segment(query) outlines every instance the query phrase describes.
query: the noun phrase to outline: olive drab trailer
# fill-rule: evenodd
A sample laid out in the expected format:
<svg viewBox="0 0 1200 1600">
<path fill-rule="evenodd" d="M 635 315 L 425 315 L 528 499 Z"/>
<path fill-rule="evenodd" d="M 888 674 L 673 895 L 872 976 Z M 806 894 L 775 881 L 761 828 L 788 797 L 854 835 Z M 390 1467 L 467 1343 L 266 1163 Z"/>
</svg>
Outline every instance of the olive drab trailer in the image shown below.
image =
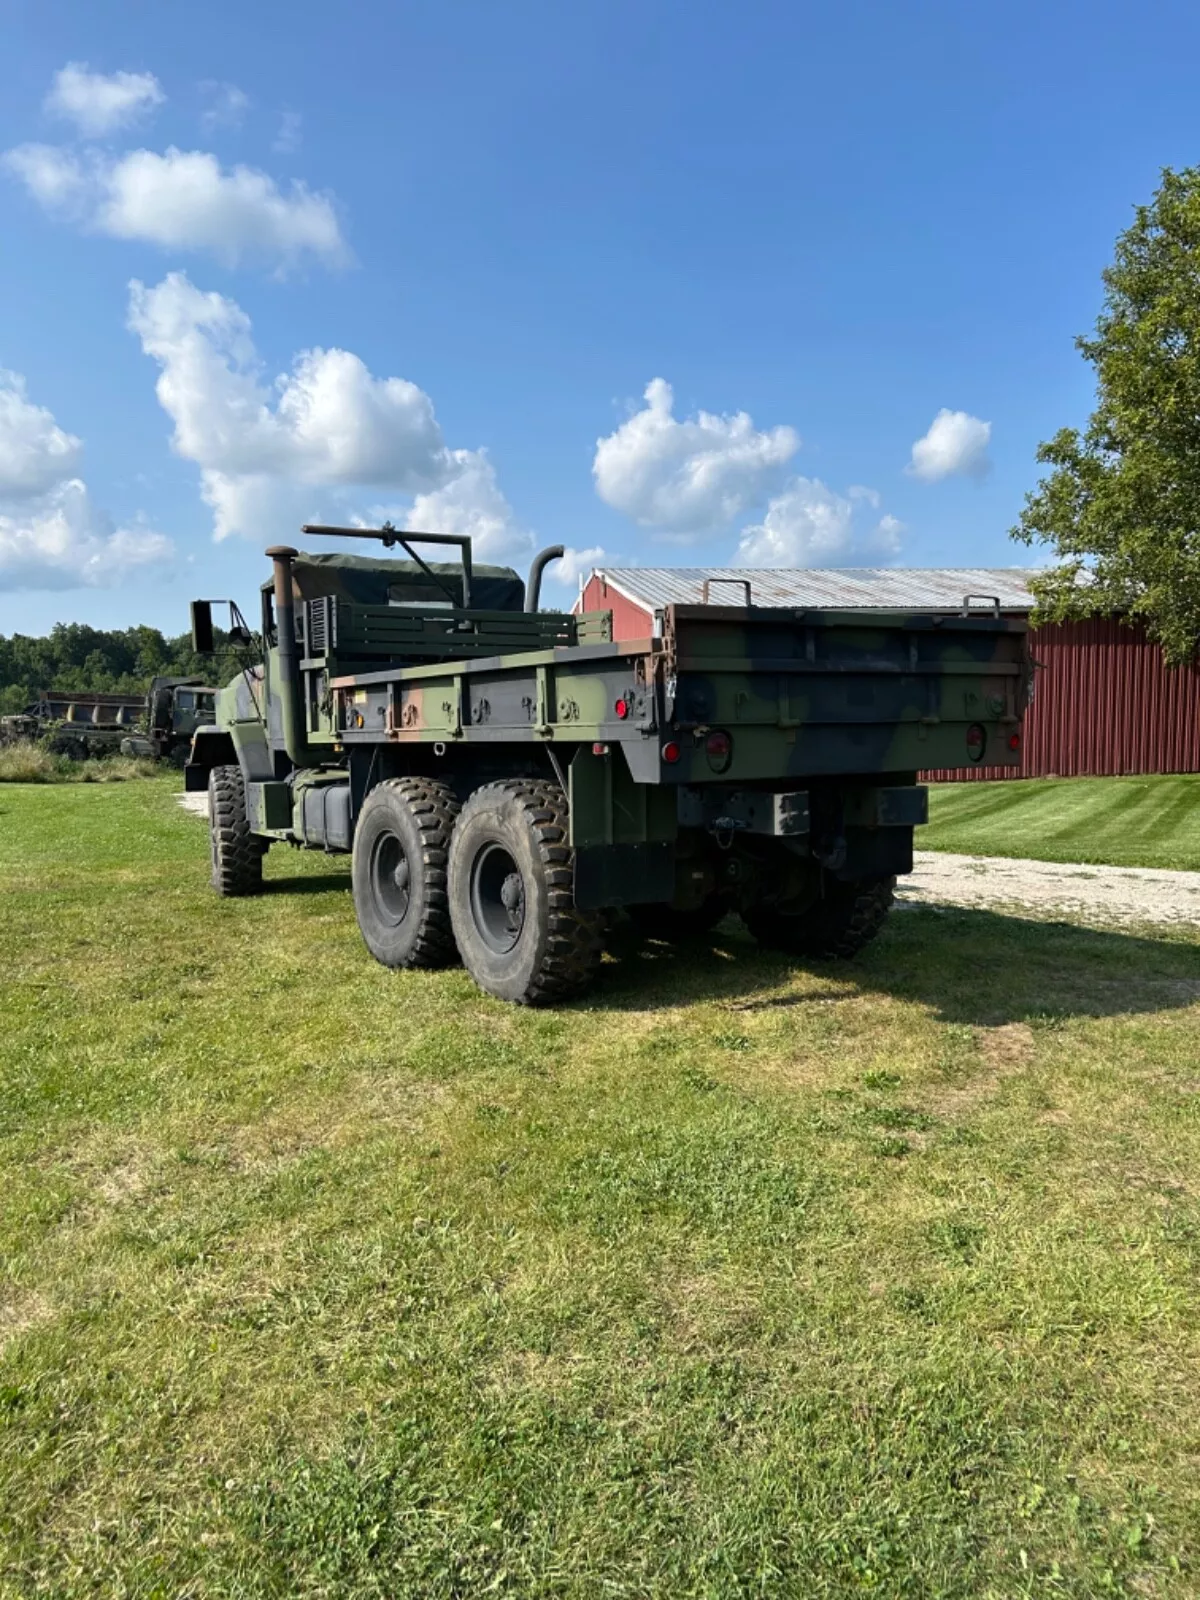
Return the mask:
<svg viewBox="0 0 1200 1600">
<path fill-rule="evenodd" d="M 139 723 L 145 704 L 143 696 L 103 692 L 43 690 L 23 712 L 0 718 L 0 744 L 24 740 L 44 743 L 50 753 L 81 761 L 116 753 L 122 742 Z"/>
<path fill-rule="evenodd" d="M 755 607 L 750 593 L 667 607 L 660 636 L 614 644 L 609 612 L 575 615 L 539 610 L 540 576 L 559 546 L 536 558 L 527 589 L 511 569 L 475 566 L 468 539 L 403 533 L 305 528 L 402 545 L 409 561 L 270 548 L 274 576 L 263 588 L 259 638 L 232 606 L 232 636 L 247 648 L 241 672 L 218 696 L 216 724 L 197 729 L 185 782 L 209 793 L 213 885 L 224 895 L 254 894 L 262 885 L 262 856 L 273 842 L 351 854 L 354 907 L 368 950 L 389 967 L 433 966 L 460 958 L 484 990 L 517 1003 L 549 1003 L 583 989 L 597 966 L 612 908 L 623 908 L 650 930 L 699 929 L 735 911 L 760 943 L 804 955 L 852 955 L 880 929 L 898 875 L 912 870 L 913 828 L 927 817 L 919 769 L 1018 764 L 1021 722 L 1031 683 L 1024 622 L 964 604 L 961 611 L 830 611 Z M 194 603 L 195 646 L 212 648 L 211 602 Z M 414 548 L 422 542 L 458 546 L 457 563 L 427 562 Z"/>
</svg>

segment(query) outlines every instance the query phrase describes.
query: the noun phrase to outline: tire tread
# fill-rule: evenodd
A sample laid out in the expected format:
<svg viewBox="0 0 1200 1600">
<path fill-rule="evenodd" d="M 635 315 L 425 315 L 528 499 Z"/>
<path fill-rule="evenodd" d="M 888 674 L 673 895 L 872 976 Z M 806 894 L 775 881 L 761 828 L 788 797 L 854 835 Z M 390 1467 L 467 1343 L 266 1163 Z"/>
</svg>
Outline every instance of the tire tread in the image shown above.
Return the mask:
<svg viewBox="0 0 1200 1600">
<path fill-rule="evenodd" d="M 234 764 L 212 768 L 209 783 L 209 812 L 212 865 L 212 887 L 223 897 L 241 897 L 259 894 L 262 889 L 262 860 L 267 844 L 251 832 L 246 811 L 244 779 L 240 768 Z"/>
<path fill-rule="evenodd" d="M 457 949 L 450 921 L 448 886 L 448 861 L 450 838 L 461 808 L 455 792 L 449 784 L 434 778 L 411 776 L 383 780 L 378 786 L 402 797 L 420 834 L 422 843 L 421 868 L 425 878 L 429 910 L 407 965 L 411 968 L 435 968 L 453 964 L 457 959 Z"/>
<path fill-rule="evenodd" d="M 517 1003 L 536 1006 L 558 1002 L 580 993 L 590 984 L 604 956 L 599 917 L 576 908 L 574 897 L 574 855 L 569 843 L 569 818 L 567 798 L 557 783 L 532 779 L 506 779 L 480 787 L 468 800 L 464 810 L 470 809 L 477 796 L 495 797 L 497 790 L 516 800 L 522 809 L 543 866 L 547 891 L 549 922 L 542 961 Z"/>
</svg>

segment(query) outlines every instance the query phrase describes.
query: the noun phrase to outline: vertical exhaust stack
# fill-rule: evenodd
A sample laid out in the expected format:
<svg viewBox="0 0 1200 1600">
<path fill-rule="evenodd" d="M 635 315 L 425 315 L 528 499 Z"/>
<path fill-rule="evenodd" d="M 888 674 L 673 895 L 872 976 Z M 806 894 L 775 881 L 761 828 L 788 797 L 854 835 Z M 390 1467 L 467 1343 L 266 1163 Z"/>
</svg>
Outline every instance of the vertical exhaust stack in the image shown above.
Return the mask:
<svg viewBox="0 0 1200 1600">
<path fill-rule="evenodd" d="M 265 552 L 272 559 L 274 571 L 274 603 L 277 637 L 277 657 L 279 672 L 278 691 L 285 750 L 296 768 L 311 764 L 312 757 L 309 750 L 296 637 L 292 574 L 292 564 L 298 553 L 293 547 L 271 546 Z"/>
<path fill-rule="evenodd" d="M 524 608 L 527 613 L 536 613 L 539 607 L 541 585 L 545 567 L 553 561 L 561 558 L 565 554 L 563 545 L 557 545 L 546 548 L 536 555 L 531 565 L 526 591 Z"/>
</svg>

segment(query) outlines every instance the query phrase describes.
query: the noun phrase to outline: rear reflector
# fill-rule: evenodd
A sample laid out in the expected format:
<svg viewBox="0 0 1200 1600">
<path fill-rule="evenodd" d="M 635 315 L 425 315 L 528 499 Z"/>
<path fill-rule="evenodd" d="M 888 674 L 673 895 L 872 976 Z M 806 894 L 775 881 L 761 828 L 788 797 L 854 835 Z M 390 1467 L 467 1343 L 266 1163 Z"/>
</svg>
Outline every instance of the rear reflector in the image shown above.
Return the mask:
<svg viewBox="0 0 1200 1600">
<path fill-rule="evenodd" d="M 681 747 L 676 741 L 670 741 L 662 746 L 661 752 L 662 760 L 668 764 L 676 764 L 681 758 Z"/>
<path fill-rule="evenodd" d="M 705 748 L 709 766 L 714 772 L 721 773 L 725 772 L 731 763 L 732 755 L 732 739 L 728 732 L 721 730 L 713 730 L 706 739 Z"/>
</svg>

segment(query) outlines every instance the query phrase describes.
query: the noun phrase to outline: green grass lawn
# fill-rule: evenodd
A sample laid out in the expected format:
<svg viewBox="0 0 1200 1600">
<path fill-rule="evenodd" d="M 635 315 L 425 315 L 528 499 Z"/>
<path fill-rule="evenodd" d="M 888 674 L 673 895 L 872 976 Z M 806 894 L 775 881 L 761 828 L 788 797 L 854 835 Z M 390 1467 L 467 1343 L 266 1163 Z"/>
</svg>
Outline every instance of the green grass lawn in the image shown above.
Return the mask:
<svg viewBox="0 0 1200 1600">
<path fill-rule="evenodd" d="M 205 829 L 155 780 L 114 786 L 5 787 L 0 800 L 0 1586 L 4 1596 L 782 1596 L 1195 1596 L 1200 1574 L 1200 940 L 1178 931 L 1148 937 L 970 912 L 904 911 L 854 967 L 802 966 L 756 952 L 732 923 L 694 952 L 624 947 L 587 1001 L 552 1013 L 515 1010 L 482 996 L 462 973 L 392 975 L 370 962 L 357 938 L 343 861 L 274 849 L 261 900 L 221 903 L 208 891 Z"/>
<path fill-rule="evenodd" d="M 930 788 L 930 824 L 917 832 L 917 849 L 1073 862 L 1200 870 L 1200 775 L 1154 776 L 1119 778 L 1038 779 L 1002 782 L 942 784 Z"/>
</svg>

